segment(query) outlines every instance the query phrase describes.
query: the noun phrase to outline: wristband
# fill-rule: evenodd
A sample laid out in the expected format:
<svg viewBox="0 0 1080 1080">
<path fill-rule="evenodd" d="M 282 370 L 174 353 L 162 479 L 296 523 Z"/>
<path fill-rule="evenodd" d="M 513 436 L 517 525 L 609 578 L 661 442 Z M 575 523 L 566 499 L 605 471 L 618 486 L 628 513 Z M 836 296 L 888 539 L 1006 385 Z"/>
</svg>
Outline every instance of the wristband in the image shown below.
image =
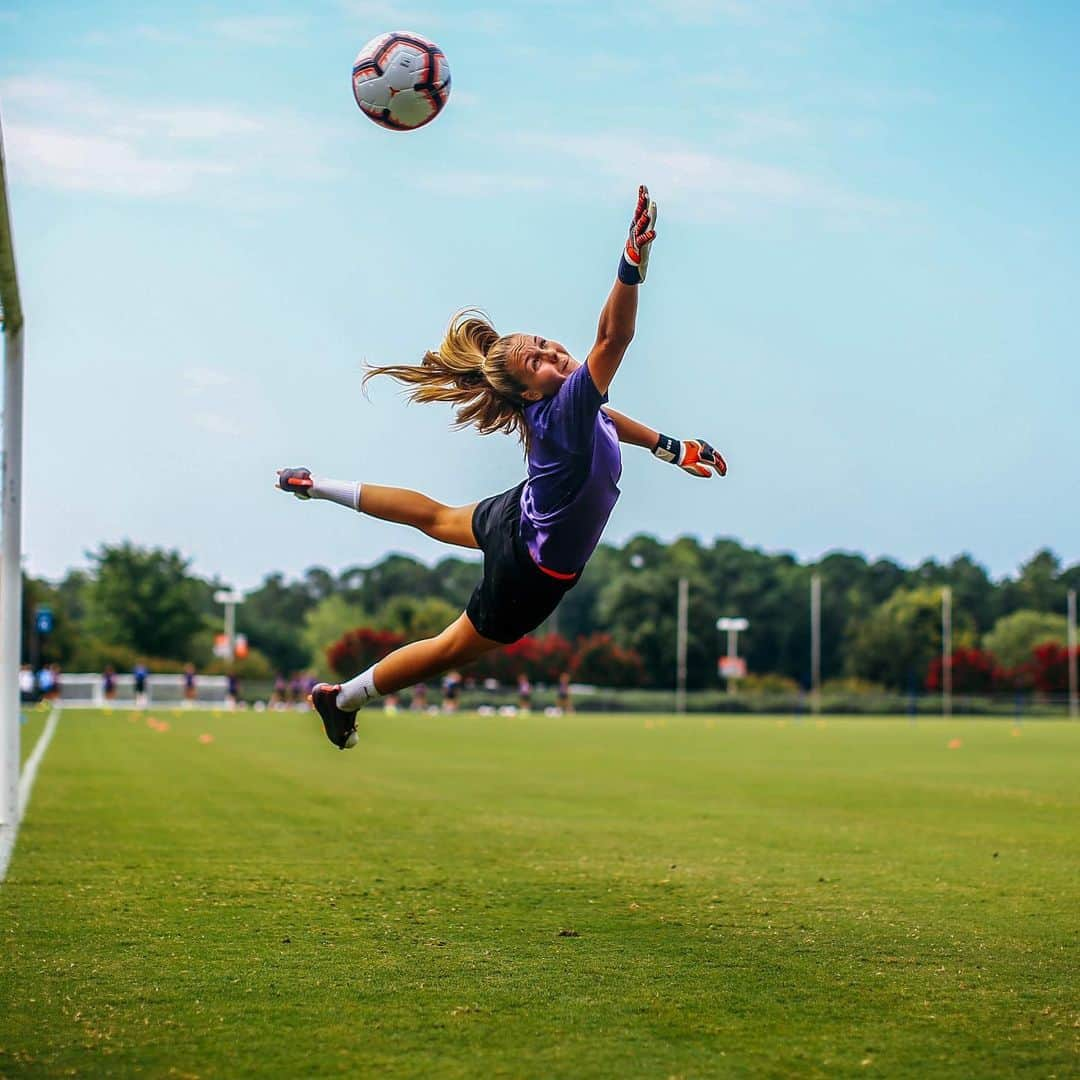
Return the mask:
<svg viewBox="0 0 1080 1080">
<path fill-rule="evenodd" d="M 661 460 L 670 463 L 679 463 L 682 457 L 682 446 L 679 440 L 660 433 L 657 446 L 652 450 L 652 454 Z"/>
<path fill-rule="evenodd" d="M 634 286 L 641 284 L 641 278 L 639 268 L 630 263 L 624 253 L 620 259 L 617 276 L 619 281 L 627 285 Z"/>
</svg>

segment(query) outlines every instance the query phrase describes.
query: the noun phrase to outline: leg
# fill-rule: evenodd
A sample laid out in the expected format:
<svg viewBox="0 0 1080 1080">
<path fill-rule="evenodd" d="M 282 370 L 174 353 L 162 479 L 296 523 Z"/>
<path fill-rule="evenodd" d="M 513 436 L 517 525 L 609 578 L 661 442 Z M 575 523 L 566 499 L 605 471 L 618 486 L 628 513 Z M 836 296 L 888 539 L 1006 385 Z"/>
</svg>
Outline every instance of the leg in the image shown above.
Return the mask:
<svg viewBox="0 0 1080 1080">
<path fill-rule="evenodd" d="M 460 507 L 448 506 L 415 491 L 372 484 L 364 482 L 361 489 L 360 512 L 384 520 L 411 526 L 442 542 L 468 548 L 479 548 L 472 527 L 472 516 L 476 503 Z"/>
<path fill-rule="evenodd" d="M 469 662 L 488 652 L 501 647 L 501 643 L 480 636 L 464 612 L 456 621 L 435 637 L 421 640 L 404 645 L 377 663 L 373 672 L 376 692 L 383 695 L 390 694 Z"/>
<path fill-rule="evenodd" d="M 308 700 L 321 717 L 328 739 L 341 750 L 348 749 L 357 745 L 356 710 L 375 697 L 392 695 L 405 687 L 470 661 L 487 652 L 499 647 L 501 643 L 482 637 L 464 612 L 456 621 L 435 637 L 411 643 L 401 647 L 367 670 L 339 687 L 321 683 L 314 687 Z"/>
</svg>

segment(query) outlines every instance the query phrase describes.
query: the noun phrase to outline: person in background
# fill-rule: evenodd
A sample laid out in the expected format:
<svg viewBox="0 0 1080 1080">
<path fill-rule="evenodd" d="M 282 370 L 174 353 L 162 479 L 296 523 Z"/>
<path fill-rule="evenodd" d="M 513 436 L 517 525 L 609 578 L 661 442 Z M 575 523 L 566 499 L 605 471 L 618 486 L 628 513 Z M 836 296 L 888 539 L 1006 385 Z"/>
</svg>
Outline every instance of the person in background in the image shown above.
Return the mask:
<svg viewBox="0 0 1080 1080">
<path fill-rule="evenodd" d="M 518 704 L 519 710 L 523 713 L 530 713 L 532 705 L 532 685 L 526 673 L 523 672 L 519 674 L 517 682 L 518 688 Z"/>
<path fill-rule="evenodd" d="M 54 662 L 49 667 L 52 680 L 50 691 L 47 697 L 50 702 L 54 704 L 59 704 L 62 692 L 62 673 L 60 663 Z"/>
<path fill-rule="evenodd" d="M 239 679 L 235 672 L 230 671 L 226 677 L 226 707 L 230 709 L 235 709 L 239 701 Z"/>
<path fill-rule="evenodd" d="M 148 702 L 147 687 L 148 669 L 142 661 L 139 661 L 133 670 L 133 679 L 135 698 L 135 704 L 137 708 L 142 708 L 146 706 Z"/>
<path fill-rule="evenodd" d="M 570 682 L 570 676 L 569 672 L 564 672 L 559 675 L 556 704 L 558 709 L 565 714 L 569 714 L 573 712 L 573 707 L 571 699 Z"/>
<path fill-rule="evenodd" d="M 115 670 L 112 665 L 107 665 L 104 670 L 102 679 L 103 693 L 104 700 L 109 703 L 114 702 L 116 695 L 116 679 Z"/>
<path fill-rule="evenodd" d="M 36 698 L 36 681 L 32 667 L 28 664 L 24 664 L 20 666 L 19 679 L 20 702 L 23 704 L 30 704 L 34 702 Z"/>
<path fill-rule="evenodd" d="M 296 673 L 292 677 L 289 683 L 288 694 L 288 702 L 292 707 L 301 704 L 305 699 L 305 686 L 303 677 L 301 673 Z"/>
<path fill-rule="evenodd" d="M 422 682 L 414 685 L 412 689 L 410 708 L 414 711 L 426 711 L 428 699 L 428 688 L 426 684 Z"/>
<path fill-rule="evenodd" d="M 39 700 L 43 701 L 48 701 L 52 690 L 53 680 L 53 674 L 50 665 L 43 665 L 37 674 L 36 681 Z"/>
<path fill-rule="evenodd" d="M 456 712 L 458 707 L 458 698 L 463 682 L 460 672 L 455 669 L 447 672 L 442 681 L 443 698 L 442 703 L 442 711 L 450 713 Z"/>
<path fill-rule="evenodd" d="M 197 689 L 196 670 L 195 665 L 189 662 L 185 666 L 183 676 L 183 695 L 185 707 L 191 708 L 195 706 L 197 702 Z"/>
<path fill-rule="evenodd" d="M 285 707 L 287 687 L 287 682 L 283 673 L 279 672 L 275 676 L 270 703 L 271 707 L 275 709 L 282 709 Z"/>
</svg>

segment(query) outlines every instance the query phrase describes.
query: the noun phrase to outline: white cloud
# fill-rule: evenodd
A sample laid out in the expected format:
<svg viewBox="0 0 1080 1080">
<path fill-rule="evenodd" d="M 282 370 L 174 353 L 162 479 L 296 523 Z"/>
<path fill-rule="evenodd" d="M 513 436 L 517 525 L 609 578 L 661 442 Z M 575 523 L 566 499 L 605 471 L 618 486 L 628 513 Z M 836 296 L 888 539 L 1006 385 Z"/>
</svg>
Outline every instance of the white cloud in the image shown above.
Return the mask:
<svg viewBox="0 0 1080 1080">
<path fill-rule="evenodd" d="M 218 369 L 196 366 L 185 370 L 181 373 L 181 377 L 185 384 L 186 394 L 200 394 L 209 390 L 219 390 L 224 387 L 233 385 L 236 381 L 234 374 Z"/>
<path fill-rule="evenodd" d="M 670 205 L 697 218 L 723 217 L 743 209 L 791 207 L 807 207 L 846 213 L 862 213 L 885 210 L 884 205 L 791 169 L 704 150 L 697 145 L 635 133 L 601 135 L 517 136 L 516 141 L 522 146 L 536 148 L 548 156 L 560 155 L 578 172 L 584 166 L 632 191 L 641 178 L 648 178 Z"/>
<path fill-rule="evenodd" d="M 229 437 L 238 437 L 242 432 L 233 419 L 214 412 L 202 412 L 193 415 L 192 421 L 195 426 L 209 433 Z"/>
<path fill-rule="evenodd" d="M 296 115 L 255 113 L 220 104 L 142 104 L 109 96 L 84 83 L 23 75 L 0 81 L 8 124 L 12 173 L 40 186 L 154 198 L 173 197 L 201 192 L 227 197 L 219 182 L 224 176 L 244 184 L 248 196 L 253 185 L 265 188 L 265 177 L 317 179 L 331 173 L 323 158 L 332 134 Z"/>
<path fill-rule="evenodd" d="M 228 165 L 218 162 L 161 158 L 147 154 L 124 140 L 106 136 L 82 135 L 67 131 L 14 124 L 7 129 L 8 157 L 13 175 L 38 185 L 64 190 L 93 191 L 116 195 L 155 196 L 175 195 L 191 190 L 197 180 L 210 175 L 220 176 L 232 171 Z"/>
<path fill-rule="evenodd" d="M 295 16 L 266 14 L 249 16 L 233 16 L 217 19 L 210 24 L 211 31 L 223 37 L 253 45 L 266 46 L 285 44 L 293 41 L 306 25 L 306 20 Z"/>
<path fill-rule="evenodd" d="M 382 0 L 340 0 L 340 6 L 346 15 L 362 19 L 371 26 L 371 37 L 393 30 L 412 30 L 422 32 L 420 28 L 439 25 L 440 21 L 437 16 L 426 10 L 414 8 L 405 8 L 400 5 Z"/>
</svg>

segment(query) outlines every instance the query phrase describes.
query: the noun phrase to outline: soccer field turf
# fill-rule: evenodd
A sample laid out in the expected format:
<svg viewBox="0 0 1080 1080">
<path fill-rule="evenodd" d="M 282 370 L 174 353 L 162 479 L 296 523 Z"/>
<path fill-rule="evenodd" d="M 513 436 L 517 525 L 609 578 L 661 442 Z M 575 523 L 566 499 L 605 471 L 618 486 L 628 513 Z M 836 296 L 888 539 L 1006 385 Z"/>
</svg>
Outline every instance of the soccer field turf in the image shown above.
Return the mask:
<svg viewBox="0 0 1080 1080">
<path fill-rule="evenodd" d="M 360 748 L 343 754 L 330 747 L 310 713 L 151 713 L 169 729 L 156 730 L 134 714 L 67 711 L 44 760 L 0 901 L 4 946 L 0 1075 L 697 1077 L 718 1076 L 1076 1076 L 1080 817 L 1080 726 L 1049 722 L 850 720 L 612 716 L 497 718 L 362 714 Z"/>
</svg>

